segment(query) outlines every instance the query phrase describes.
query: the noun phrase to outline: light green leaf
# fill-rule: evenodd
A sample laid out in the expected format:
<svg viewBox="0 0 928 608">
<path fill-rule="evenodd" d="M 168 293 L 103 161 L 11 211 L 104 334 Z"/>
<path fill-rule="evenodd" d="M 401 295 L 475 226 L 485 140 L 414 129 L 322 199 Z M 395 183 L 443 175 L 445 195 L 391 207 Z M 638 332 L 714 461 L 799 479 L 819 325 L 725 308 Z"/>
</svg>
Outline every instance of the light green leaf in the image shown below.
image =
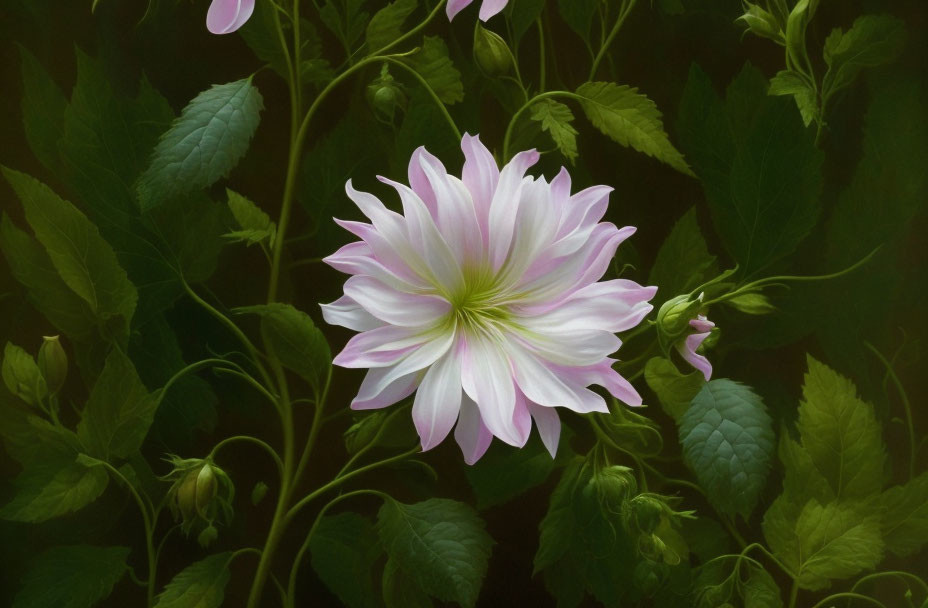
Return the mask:
<svg viewBox="0 0 928 608">
<path fill-rule="evenodd" d="M 768 474 L 775 441 L 770 418 L 760 397 L 745 385 L 725 379 L 716 379 L 704 385 L 680 420 L 679 430 L 684 460 L 694 472 L 712 504 L 721 511 L 730 514 L 738 513 L 747 518 L 756 504 Z"/>
<path fill-rule="evenodd" d="M 262 98 L 250 78 L 214 86 L 195 97 L 184 109 L 181 115 L 161 138 L 153 153 L 150 165 L 139 179 L 137 187 L 141 210 L 147 211 L 167 201 L 211 185 L 230 171 L 246 153 L 251 139 L 258 125 L 263 104 Z"/>
<path fill-rule="evenodd" d="M 23 585 L 13 601 L 13 608 L 91 608 L 110 594 L 114 585 L 122 578 L 128 567 L 126 562 L 130 549 L 126 547 L 101 547 L 85 545 L 53 547 L 39 555 L 23 578 Z"/>
<path fill-rule="evenodd" d="M 576 91 L 584 111 L 594 126 L 614 141 L 624 146 L 629 146 L 638 151 L 655 158 L 688 175 L 694 175 L 681 154 L 671 143 L 665 131 L 661 119 L 662 115 L 654 102 L 644 95 L 637 92 L 637 88 L 605 82 L 589 82 L 580 86 Z"/>
<path fill-rule="evenodd" d="M 809 369 L 803 387 L 803 400 L 800 405 L 798 425 L 803 447 L 809 455 L 815 468 L 825 477 L 837 499 L 863 498 L 878 494 L 882 487 L 886 455 L 882 440 L 881 427 L 874 414 L 873 407 L 858 398 L 853 383 L 810 356 L 807 359 Z"/>
<path fill-rule="evenodd" d="M 689 408 L 692 400 L 699 392 L 705 383 L 704 377 L 701 372 L 695 370 L 684 375 L 671 360 L 664 357 L 652 357 L 646 364 L 644 373 L 647 384 L 656 395 L 663 410 L 675 420 L 679 422 L 681 418 Z"/>
<path fill-rule="evenodd" d="M 494 542 L 484 529 L 484 523 L 470 507 L 462 503 L 445 499 L 432 499 L 409 505 L 389 499 L 382 506 L 378 515 L 377 530 L 389 557 L 399 569 L 408 574 L 428 594 L 444 601 L 454 601 L 466 608 L 475 606 Z"/>
<path fill-rule="evenodd" d="M 63 458 L 32 463 L 13 482 L 16 492 L 15 497 L 0 510 L 0 518 L 14 521 L 29 522 L 42 522 L 77 510 L 92 502 L 102 494 L 108 483 L 108 477 L 106 471 L 99 467 L 89 468 L 77 462 L 74 455 L 69 458 Z"/>
<path fill-rule="evenodd" d="M 823 503 L 833 500 L 835 496 L 828 481 L 816 467 L 809 454 L 802 445 L 791 438 L 787 429 L 783 428 L 781 432 L 778 454 L 784 469 L 783 491 L 785 495 L 793 501 L 801 503 L 813 497 Z"/>
<path fill-rule="evenodd" d="M 895 486 L 885 491 L 881 497 L 884 513 L 882 519 L 882 534 L 888 550 L 897 555 L 903 557 L 913 554 L 928 542 L 928 471 L 900 486 Z"/>
<path fill-rule="evenodd" d="M 460 73 L 450 59 L 447 46 L 442 38 L 431 36 L 425 36 L 422 46 L 418 52 L 402 59 L 423 77 L 442 102 L 451 105 L 464 99 L 464 89 Z"/>
<path fill-rule="evenodd" d="M 545 99 L 531 106 L 531 118 L 540 123 L 543 130 L 548 132 L 560 152 L 573 164 L 576 160 L 578 153 L 576 139 L 577 131 L 571 124 L 574 116 L 569 107 L 559 102 L 549 99 Z"/>
<path fill-rule="evenodd" d="M 598 2 L 595 0 L 558 0 L 558 8 L 562 18 L 585 42 L 590 43 L 590 33 L 593 17 L 596 12 Z"/>
<path fill-rule="evenodd" d="M 689 209 L 674 225 L 669 234 L 662 244 L 648 278 L 648 284 L 658 286 L 658 301 L 662 302 L 678 295 L 688 293 L 711 278 L 717 276 L 718 272 L 716 257 L 710 254 L 698 224 L 696 206 Z"/>
<path fill-rule="evenodd" d="M 31 405 L 37 404 L 47 395 L 47 385 L 34 358 L 17 345 L 7 342 L 4 349 L 2 364 L 2 379 L 8 391 Z"/>
<path fill-rule="evenodd" d="M 245 242 L 249 245 L 262 242 L 266 240 L 268 247 L 273 247 L 276 235 L 276 225 L 265 212 L 249 199 L 227 188 L 228 206 L 241 230 L 225 235 Z"/>
<path fill-rule="evenodd" d="M 399 569 L 394 560 L 388 559 L 384 568 L 382 583 L 382 594 L 384 602 L 387 608 L 431 608 L 433 604 L 427 593 L 422 590 L 411 576 Z"/>
<path fill-rule="evenodd" d="M 905 23 L 900 19 L 889 15 L 866 15 L 857 18 L 851 28 L 846 33 L 836 27 L 826 39 L 824 47 L 824 57 L 829 68 L 823 80 L 823 95 L 827 98 L 835 92 L 852 84 L 861 70 L 893 61 L 902 51 L 906 37 Z"/>
<path fill-rule="evenodd" d="M 376 606 L 372 574 L 372 567 L 382 552 L 379 540 L 371 522 L 367 518 L 348 512 L 324 517 L 320 520 L 310 542 L 313 569 L 326 586 L 349 608 L 366 608 Z"/>
<path fill-rule="evenodd" d="M 222 605 L 225 589 L 230 577 L 228 566 L 232 556 L 232 552 L 225 552 L 210 556 L 189 566 L 174 577 L 157 599 L 155 608 L 218 608 Z"/>
<path fill-rule="evenodd" d="M 64 116 L 67 105 L 67 100 L 59 87 L 34 56 L 24 47 L 20 47 L 21 65 L 23 84 L 23 94 L 21 102 L 21 109 L 25 134 L 30 147 L 43 166 L 56 173 L 62 165 L 58 145 L 64 131 Z"/>
<path fill-rule="evenodd" d="M 553 459 L 536 434 L 532 435 L 528 443 L 521 450 L 499 443 L 491 446 L 487 453 L 475 464 L 465 469 L 465 475 L 476 496 L 478 509 L 483 509 L 506 502 L 543 483 L 570 452 L 566 437 L 561 437 L 558 459 Z"/>
<path fill-rule="evenodd" d="M 747 578 L 742 585 L 741 591 L 744 599 L 744 608 L 782 608 L 783 604 L 779 587 L 771 575 L 764 569 L 751 564 L 747 566 L 749 573 Z"/>
<path fill-rule="evenodd" d="M 4 168 L 3 173 L 21 200 L 29 223 L 65 284 L 86 302 L 100 323 L 106 324 L 112 328 L 115 336 L 120 336 L 127 330 L 137 302 L 137 292 L 118 262 L 114 251 L 101 236 L 97 228 L 73 205 L 59 197 L 46 186 L 28 175 Z"/>
<path fill-rule="evenodd" d="M 408 17 L 416 8 L 419 0 L 396 0 L 391 2 L 374 14 L 367 26 L 366 37 L 368 51 L 373 54 L 377 51 L 401 36 L 403 25 Z"/>
<path fill-rule="evenodd" d="M 765 315 L 773 313 L 777 310 L 766 296 L 760 293 L 745 293 L 724 301 L 725 304 L 743 313 L 750 315 Z"/>
<path fill-rule="evenodd" d="M 803 118 L 803 123 L 807 126 L 814 120 L 821 119 L 817 102 L 817 94 L 809 80 L 801 73 L 788 70 L 781 70 L 770 81 L 770 86 L 767 94 L 777 96 L 792 95 Z"/>
<path fill-rule="evenodd" d="M 89 452 L 100 459 L 127 458 L 140 448 L 151 425 L 157 405 L 155 397 L 149 394 L 128 357 L 115 347 L 107 357 L 105 365 L 92 390 L 77 428 L 78 437 Z"/>
<path fill-rule="evenodd" d="M 258 314 L 261 318 L 261 328 L 281 362 L 309 382 L 318 395 L 325 381 L 331 362 L 331 353 L 326 339 L 307 314 L 287 304 L 277 303 L 239 308 L 235 312 Z"/>
</svg>

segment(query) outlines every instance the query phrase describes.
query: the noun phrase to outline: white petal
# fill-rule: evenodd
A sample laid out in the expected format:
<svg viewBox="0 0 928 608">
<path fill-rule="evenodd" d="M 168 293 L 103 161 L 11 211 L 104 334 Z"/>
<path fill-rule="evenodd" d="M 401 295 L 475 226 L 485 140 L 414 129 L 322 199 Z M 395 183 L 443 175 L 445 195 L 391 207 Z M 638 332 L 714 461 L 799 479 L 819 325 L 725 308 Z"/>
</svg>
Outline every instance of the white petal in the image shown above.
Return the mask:
<svg viewBox="0 0 928 608">
<path fill-rule="evenodd" d="M 499 182 L 489 210 L 489 258 L 493 269 L 497 270 L 503 265 L 510 250 L 515 222 L 520 202 L 520 194 L 524 175 L 528 168 L 535 164 L 539 157 L 537 151 L 531 150 L 518 153 L 500 172 Z"/>
<path fill-rule="evenodd" d="M 398 291 L 371 277 L 365 276 L 355 276 L 348 279 L 344 286 L 344 293 L 362 306 L 374 316 L 390 324 L 407 327 L 436 325 L 451 309 L 450 302 L 440 297 L 427 294 L 415 294 Z"/>
<path fill-rule="evenodd" d="M 521 434 L 514 423 L 515 389 L 509 362 L 499 345 L 487 337 L 468 335 L 464 349 L 462 368 L 462 381 L 464 390 L 478 405 L 484 423 L 493 435 L 510 444 L 520 447 L 525 444 Z"/>
<path fill-rule="evenodd" d="M 474 401 L 464 394 L 462 398 L 459 416 L 454 436 L 462 450 L 465 462 L 469 465 L 475 464 L 484 454 L 491 443 L 493 436 L 483 423 L 479 409 Z"/>
<path fill-rule="evenodd" d="M 459 359 L 455 349 L 451 349 L 430 367 L 417 391 L 412 411 L 412 417 L 421 440 L 423 451 L 429 450 L 442 442 L 451 430 L 459 415 L 462 391 Z"/>
<path fill-rule="evenodd" d="M 543 443 L 553 458 L 556 456 L 561 430 L 561 425 L 558 414 L 554 408 L 546 407 L 533 403 L 530 400 L 527 405 Z"/>
<path fill-rule="evenodd" d="M 413 393 L 421 381 L 422 373 L 416 372 L 397 378 L 387 383 L 382 380 L 391 372 L 392 368 L 372 368 L 367 373 L 359 389 L 358 394 L 351 403 L 351 408 L 356 410 L 379 409 L 396 403 Z"/>
<path fill-rule="evenodd" d="M 386 324 L 369 313 L 355 301 L 347 296 L 343 296 L 330 304 L 320 304 L 324 320 L 329 324 L 342 326 L 355 331 L 362 332 L 381 327 Z"/>
</svg>

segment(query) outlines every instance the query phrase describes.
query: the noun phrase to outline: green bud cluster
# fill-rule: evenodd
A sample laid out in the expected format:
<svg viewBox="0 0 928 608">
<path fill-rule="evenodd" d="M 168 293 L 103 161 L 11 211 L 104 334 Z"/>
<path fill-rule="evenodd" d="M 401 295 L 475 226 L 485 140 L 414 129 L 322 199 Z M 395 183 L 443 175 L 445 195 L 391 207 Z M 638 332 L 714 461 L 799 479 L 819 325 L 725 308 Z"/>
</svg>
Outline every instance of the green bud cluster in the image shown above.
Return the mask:
<svg viewBox="0 0 928 608">
<path fill-rule="evenodd" d="M 694 296 L 685 294 L 670 299 L 662 305 L 658 312 L 656 320 L 659 342 L 665 353 L 669 351 L 671 346 L 691 332 L 689 322 L 698 315 L 703 306 L 703 295 Z"/>
<path fill-rule="evenodd" d="M 735 20 L 742 22 L 747 25 L 749 31 L 757 36 L 769 39 L 781 45 L 785 45 L 785 21 L 766 8 L 759 5 L 744 0 L 743 5 L 746 12 Z"/>
<path fill-rule="evenodd" d="M 384 63 L 379 77 L 367 86 L 367 98 L 370 105 L 378 119 L 392 124 L 397 110 L 405 110 L 408 100 L 402 85 L 396 81 L 389 72 L 388 64 Z"/>
<path fill-rule="evenodd" d="M 219 535 L 213 523 L 220 521 L 227 524 L 233 517 L 232 502 L 234 495 L 234 486 L 229 476 L 209 459 L 182 459 L 174 455 L 168 457 L 174 468 L 163 480 L 174 481 L 168 493 L 168 504 L 176 521 L 180 521 L 183 532 L 188 535 L 194 528 L 200 528 L 198 540 L 204 548 Z"/>
</svg>

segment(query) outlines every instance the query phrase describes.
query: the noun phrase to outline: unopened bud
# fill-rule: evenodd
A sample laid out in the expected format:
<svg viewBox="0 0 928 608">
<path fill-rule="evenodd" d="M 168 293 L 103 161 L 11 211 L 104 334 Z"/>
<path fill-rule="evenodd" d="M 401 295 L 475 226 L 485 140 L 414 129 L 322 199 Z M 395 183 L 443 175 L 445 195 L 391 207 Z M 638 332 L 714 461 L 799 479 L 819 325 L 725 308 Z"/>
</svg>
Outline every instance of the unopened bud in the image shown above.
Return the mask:
<svg viewBox="0 0 928 608">
<path fill-rule="evenodd" d="M 743 3 L 746 12 L 735 21 L 743 21 L 747 26 L 749 31 L 758 36 L 772 40 L 784 46 L 785 42 L 785 38 L 782 30 L 781 25 L 775 16 L 758 5 L 746 1 Z"/>
<path fill-rule="evenodd" d="M 218 530 L 212 525 L 210 525 L 201 531 L 197 538 L 198 542 L 202 548 L 206 548 L 218 538 Z"/>
<path fill-rule="evenodd" d="M 401 85 L 389 74 L 388 64 L 384 63 L 382 67 L 380 77 L 367 86 L 367 97 L 370 104 L 375 113 L 380 119 L 392 122 L 397 109 L 405 109 L 407 99 Z"/>
<path fill-rule="evenodd" d="M 256 483 L 251 493 L 251 501 L 253 505 L 256 505 L 263 500 L 266 495 L 268 491 L 268 486 L 265 482 L 261 481 Z"/>
<path fill-rule="evenodd" d="M 182 479 L 177 487 L 175 497 L 175 503 L 184 521 L 189 522 L 196 516 L 197 510 L 197 499 L 196 495 L 198 471 L 194 470 L 187 473 Z"/>
<path fill-rule="evenodd" d="M 207 462 L 200 470 L 197 476 L 196 483 L 196 510 L 201 517 L 206 517 L 205 510 L 216 495 L 217 491 L 217 481 L 211 466 Z"/>
<path fill-rule="evenodd" d="M 776 307 L 771 303 L 767 297 L 760 293 L 746 293 L 724 301 L 724 303 L 743 313 L 751 315 L 764 315 L 776 312 Z"/>
<path fill-rule="evenodd" d="M 43 336 L 43 343 L 38 352 L 37 361 L 38 367 L 46 383 L 49 393 L 54 394 L 59 392 L 66 380 L 68 369 L 68 358 L 57 336 Z"/>
<path fill-rule="evenodd" d="M 657 325 L 659 340 L 665 351 L 679 339 L 691 332 L 689 323 L 692 319 L 696 318 L 702 305 L 702 293 L 696 298 L 692 298 L 688 295 L 682 295 L 672 298 L 663 304 L 657 314 Z"/>
<path fill-rule="evenodd" d="M 500 76 L 508 73 L 512 64 L 512 56 L 507 44 L 499 35 L 477 24 L 474 39 L 474 57 L 478 66 L 489 76 Z"/>
</svg>

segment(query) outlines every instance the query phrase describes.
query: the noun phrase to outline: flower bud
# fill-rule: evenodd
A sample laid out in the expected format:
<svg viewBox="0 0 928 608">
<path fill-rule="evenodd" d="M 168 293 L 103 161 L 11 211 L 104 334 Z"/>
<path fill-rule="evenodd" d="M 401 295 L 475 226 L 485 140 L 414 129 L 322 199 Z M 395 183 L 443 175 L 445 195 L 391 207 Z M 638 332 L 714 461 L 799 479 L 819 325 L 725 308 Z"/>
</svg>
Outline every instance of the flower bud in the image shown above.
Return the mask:
<svg viewBox="0 0 928 608">
<path fill-rule="evenodd" d="M 688 295 L 682 295 L 672 298 L 663 304 L 659 310 L 657 316 L 658 334 L 662 345 L 671 345 L 690 331 L 689 322 L 697 316 L 702 304 L 702 293 L 699 296 L 693 299 Z"/>
<path fill-rule="evenodd" d="M 724 301 L 724 303 L 743 313 L 751 315 L 764 315 L 776 312 L 776 307 L 772 305 L 768 298 L 760 293 L 746 293 Z"/>
<path fill-rule="evenodd" d="M 174 503 L 181 515 L 184 522 L 192 521 L 196 515 L 197 511 L 197 504 L 196 491 L 198 471 L 193 470 L 187 473 L 180 482 L 176 489 L 174 497 Z"/>
<path fill-rule="evenodd" d="M 488 76 L 500 76 L 508 73 L 512 64 L 512 56 L 507 44 L 499 35 L 477 24 L 474 37 L 474 45 L 473 50 L 476 63 Z"/>
<path fill-rule="evenodd" d="M 253 505 L 256 505 L 263 500 L 267 493 L 269 489 L 267 483 L 260 481 L 255 484 L 251 493 L 251 501 Z"/>
<path fill-rule="evenodd" d="M 38 352 L 37 363 L 40 371 L 46 383 L 48 390 L 52 395 L 58 393 L 63 386 L 67 376 L 68 368 L 68 358 L 57 336 L 43 336 L 43 343 Z"/>
<path fill-rule="evenodd" d="M 786 44 L 781 25 L 775 16 L 758 5 L 746 1 L 743 3 L 746 12 L 735 20 L 744 22 L 747 26 L 749 31 L 758 36 L 772 40 L 782 45 Z"/>
<path fill-rule="evenodd" d="M 631 468 L 618 465 L 613 465 L 604 468 L 596 473 L 590 483 L 595 483 L 602 504 L 611 511 L 615 513 L 621 513 L 623 506 L 637 491 L 637 483 Z"/>
<path fill-rule="evenodd" d="M 183 459 L 173 456 L 168 459 L 174 466 L 174 470 L 163 479 L 175 480 L 169 492 L 169 504 L 176 520 L 181 520 L 183 532 L 188 533 L 197 525 L 212 526 L 217 517 L 229 522 L 233 514 L 231 504 L 234 493 L 234 487 L 227 474 L 210 460 L 196 459 Z M 206 532 L 207 537 L 214 533 Z"/>
<path fill-rule="evenodd" d="M 367 86 L 367 95 L 368 101 L 378 118 L 392 123 L 397 109 L 405 109 L 407 100 L 401 84 L 395 81 L 390 72 L 386 63 L 382 67 L 380 77 Z"/>
<path fill-rule="evenodd" d="M 206 548 L 218 538 L 218 530 L 213 525 L 209 525 L 201 531 L 197 538 L 198 543 L 201 547 Z"/>
<path fill-rule="evenodd" d="M 206 517 L 205 510 L 216 495 L 217 491 L 217 481 L 211 466 L 207 463 L 202 467 L 197 475 L 196 482 L 196 509 L 198 514 L 202 517 Z"/>
</svg>

